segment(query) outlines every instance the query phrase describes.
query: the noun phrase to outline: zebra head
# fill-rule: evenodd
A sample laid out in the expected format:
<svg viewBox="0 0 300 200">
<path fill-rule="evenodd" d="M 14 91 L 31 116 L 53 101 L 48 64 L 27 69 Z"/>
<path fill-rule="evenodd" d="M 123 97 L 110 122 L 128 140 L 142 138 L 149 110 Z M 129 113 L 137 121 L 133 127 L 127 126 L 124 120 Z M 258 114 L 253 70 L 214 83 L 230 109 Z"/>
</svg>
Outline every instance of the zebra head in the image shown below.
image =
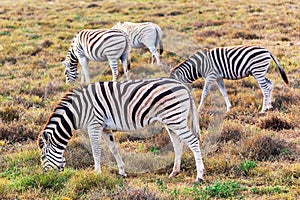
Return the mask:
<svg viewBox="0 0 300 200">
<path fill-rule="evenodd" d="M 63 156 L 64 148 L 54 144 L 52 141 L 51 137 L 51 133 L 45 130 L 39 135 L 38 144 L 39 148 L 42 150 L 41 160 L 42 166 L 43 164 L 43 169 L 45 172 L 52 169 L 56 170 L 63 171 L 65 166 L 65 157 Z"/>
</svg>

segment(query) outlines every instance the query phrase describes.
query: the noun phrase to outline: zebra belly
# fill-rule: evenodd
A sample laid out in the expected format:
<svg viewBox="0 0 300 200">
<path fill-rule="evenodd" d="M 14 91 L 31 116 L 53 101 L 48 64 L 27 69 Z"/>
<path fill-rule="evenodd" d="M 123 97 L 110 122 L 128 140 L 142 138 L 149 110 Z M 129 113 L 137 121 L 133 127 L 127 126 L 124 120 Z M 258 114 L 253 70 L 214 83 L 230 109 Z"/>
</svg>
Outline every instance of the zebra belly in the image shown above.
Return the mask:
<svg viewBox="0 0 300 200">
<path fill-rule="evenodd" d="M 144 124 L 142 125 L 139 123 L 134 122 L 130 120 L 131 121 L 125 122 L 123 119 L 121 123 L 120 120 L 118 125 L 112 120 L 114 119 L 105 120 L 105 124 L 103 124 L 103 129 L 105 130 L 122 131 L 126 132 L 126 131 L 130 132 L 131 131 L 141 130 L 146 128 L 150 126 L 156 122 L 161 122 L 161 119 L 159 119 L 155 117 L 150 120 L 147 118 L 144 119 Z"/>
<path fill-rule="evenodd" d="M 142 48 L 147 47 L 142 43 L 133 43 L 135 44 L 131 43 L 131 47 L 134 48 Z"/>
</svg>

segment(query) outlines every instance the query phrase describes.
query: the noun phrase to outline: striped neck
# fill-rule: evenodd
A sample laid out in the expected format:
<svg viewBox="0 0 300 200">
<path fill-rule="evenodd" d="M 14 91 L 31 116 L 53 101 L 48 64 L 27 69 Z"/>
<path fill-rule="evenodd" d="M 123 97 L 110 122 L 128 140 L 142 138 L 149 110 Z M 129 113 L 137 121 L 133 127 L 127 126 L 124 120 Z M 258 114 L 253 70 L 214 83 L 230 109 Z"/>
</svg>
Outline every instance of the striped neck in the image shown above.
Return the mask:
<svg viewBox="0 0 300 200">
<path fill-rule="evenodd" d="M 198 72 L 198 69 L 197 62 L 194 62 L 193 56 L 192 56 L 178 65 L 172 69 L 170 73 L 170 77 L 174 78 L 184 83 L 191 83 L 201 77 L 203 76 Z"/>
</svg>

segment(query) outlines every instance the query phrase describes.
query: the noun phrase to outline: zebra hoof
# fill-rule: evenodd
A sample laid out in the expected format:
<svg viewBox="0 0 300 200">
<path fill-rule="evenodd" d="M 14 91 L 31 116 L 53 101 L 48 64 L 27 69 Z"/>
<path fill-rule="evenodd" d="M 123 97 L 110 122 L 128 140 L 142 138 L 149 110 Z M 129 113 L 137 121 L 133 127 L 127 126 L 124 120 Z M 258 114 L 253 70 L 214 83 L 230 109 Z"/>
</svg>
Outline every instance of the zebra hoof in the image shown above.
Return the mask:
<svg viewBox="0 0 300 200">
<path fill-rule="evenodd" d="M 205 182 L 204 181 L 204 179 L 202 178 L 197 178 L 196 182 L 201 183 Z"/>
<path fill-rule="evenodd" d="M 127 176 L 127 174 L 118 174 L 117 177 L 120 178 L 126 178 Z"/>
</svg>

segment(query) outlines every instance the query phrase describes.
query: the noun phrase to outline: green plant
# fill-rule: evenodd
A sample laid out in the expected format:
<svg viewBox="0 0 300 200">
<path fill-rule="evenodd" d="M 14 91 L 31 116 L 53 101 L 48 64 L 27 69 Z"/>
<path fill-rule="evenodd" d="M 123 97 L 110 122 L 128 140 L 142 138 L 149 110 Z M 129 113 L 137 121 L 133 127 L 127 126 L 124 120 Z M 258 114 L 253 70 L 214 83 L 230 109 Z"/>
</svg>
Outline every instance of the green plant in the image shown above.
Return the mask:
<svg viewBox="0 0 300 200">
<path fill-rule="evenodd" d="M 152 147 L 150 148 L 150 152 L 152 152 L 154 154 L 158 154 L 159 152 L 159 150 L 157 146 Z"/>
<path fill-rule="evenodd" d="M 257 165 L 255 161 L 249 160 L 248 160 L 245 162 L 240 163 L 239 167 L 240 167 L 241 170 L 247 174 L 250 170 L 254 169 Z"/>
<path fill-rule="evenodd" d="M 229 198 L 237 195 L 241 191 L 246 190 L 246 189 L 240 186 L 239 183 L 232 181 L 226 181 L 222 183 L 218 181 L 213 184 L 214 185 L 208 186 L 205 189 L 205 191 L 212 197 L 225 198 Z"/>
<path fill-rule="evenodd" d="M 159 190 L 162 191 L 166 190 L 167 189 L 167 185 L 164 184 L 163 180 L 159 179 L 157 179 L 156 184 Z"/>
</svg>

